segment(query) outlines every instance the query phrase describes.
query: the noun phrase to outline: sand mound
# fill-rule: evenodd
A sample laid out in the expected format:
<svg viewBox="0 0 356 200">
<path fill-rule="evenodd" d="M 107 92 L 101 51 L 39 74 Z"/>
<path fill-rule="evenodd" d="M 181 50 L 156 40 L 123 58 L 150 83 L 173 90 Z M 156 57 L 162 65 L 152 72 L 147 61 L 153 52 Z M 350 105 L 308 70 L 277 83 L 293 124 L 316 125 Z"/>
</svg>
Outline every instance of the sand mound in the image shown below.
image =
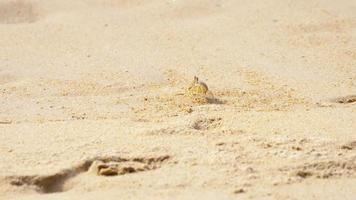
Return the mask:
<svg viewBox="0 0 356 200">
<path fill-rule="evenodd" d="M 141 0 L 102 0 L 104 1 L 96 0 L 87 0 L 88 4 L 93 5 L 99 5 L 101 6 L 114 8 L 125 9 L 133 8 L 144 4 L 148 2 Z"/>
<path fill-rule="evenodd" d="M 0 23 L 7 24 L 31 23 L 37 21 L 39 15 L 39 11 L 38 6 L 34 3 L 29 1 L 23 0 L 15 0 L 17 1 L 11 0 L 13 1 L 6 1 L 0 2 Z"/>
<path fill-rule="evenodd" d="M 172 4 L 172 11 L 171 9 L 168 15 L 169 17 L 180 19 L 197 19 L 202 17 L 206 17 L 217 14 L 218 13 L 222 10 L 221 6 L 219 2 L 213 1 L 205 2 L 207 1 L 193 1 L 195 2 L 187 1 L 173 1 Z"/>
<path fill-rule="evenodd" d="M 11 74 L 7 73 L 1 73 L 0 71 L 0 85 L 15 81 L 17 78 Z"/>
</svg>

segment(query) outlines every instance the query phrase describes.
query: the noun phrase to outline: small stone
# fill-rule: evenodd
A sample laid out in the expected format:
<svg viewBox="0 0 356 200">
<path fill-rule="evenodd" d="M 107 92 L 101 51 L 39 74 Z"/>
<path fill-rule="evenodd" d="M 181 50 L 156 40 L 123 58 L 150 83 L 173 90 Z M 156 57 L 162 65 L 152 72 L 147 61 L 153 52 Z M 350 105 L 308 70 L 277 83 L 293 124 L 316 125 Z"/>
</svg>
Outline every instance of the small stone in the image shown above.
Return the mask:
<svg viewBox="0 0 356 200">
<path fill-rule="evenodd" d="M 220 142 L 215 145 L 220 146 L 227 144 L 223 142 Z"/>
<path fill-rule="evenodd" d="M 356 102 L 356 95 L 349 95 L 347 96 L 338 97 L 333 99 L 332 98 L 332 102 L 343 104 L 346 104 Z"/>
<path fill-rule="evenodd" d="M 233 192 L 236 194 L 245 193 L 246 191 L 242 188 L 238 189 Z"/>
<path fill-rule="evenodd" d="M 252 173 L 256 172 L 252 167 L 248 167 L 244 170 L 248 173 Z"/>
<path fill-rule="evenodd" d="M 132 167 L 124 167 L 116 170 L 117 174 L 122 174 L 120 175 L 124 174 L 137 172 L 136 171 L 136 169 Z"/>
<path fill-rule="evenodd" d="M 352 150 L 352 147 L 347 145 L 343 145 L 342 147 L 341 145 L 341 149 L 350 150 Z"/>
<path fill-rule="evenodd" d="M 302 178 L 306 178 L 313 175 L 312 174 L 311 172 L 303 171 L 299 171 L 295 174 L 298 176 Z"/>
<path fill-rule="evenodd" d="M 193 111 L 191 107 L 188 107 L 183 110 L 188 113 L 192 113 Z"/>
<path fill-rule="evenodd" d="M 111 167 L 111 166 L 107 168 L 103 168 L 99 170 L 98 174 L 104 176 L 114 176 L 118 175 L 118 169 L 114 167 Z"/>
<path fill-rule="evenodd" d="M 301 151 L 303 149 L 301 147 L 297 146 L 292 146 L 292 149 L 297 151 Z"/>
<path fill-rule="evenodd" d="M 341 146 L 341 149 L 350 150 L 354 150 L 352 149 L 356 148 L 356 141 L 352 141 L 348 143 Z"/>
<path fill-rule="evenodd" d="M 94 161 L 91 165 L 88 170 L 88 172 L 93 174 L 98 175 L 99 169 L 99 167 L 103 165 L 104 163 L 101 161 L 95 160 L 97 161 Z"/>
</svg>

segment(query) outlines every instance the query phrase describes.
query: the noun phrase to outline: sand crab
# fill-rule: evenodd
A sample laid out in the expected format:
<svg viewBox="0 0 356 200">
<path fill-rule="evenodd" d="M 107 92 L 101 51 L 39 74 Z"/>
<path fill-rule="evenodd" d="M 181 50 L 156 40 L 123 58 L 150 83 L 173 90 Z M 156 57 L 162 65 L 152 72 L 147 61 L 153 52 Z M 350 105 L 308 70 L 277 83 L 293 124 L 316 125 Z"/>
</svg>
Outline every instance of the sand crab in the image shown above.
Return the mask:
<svg viewBox="0 0 356 200">
<path fill-rule="evenodd" d="M 209 90 L 207 84 L 198 80 L 200 79 L 196 76 L 195 75 L 193 81 L 187 89 L 186 94 L 187 96 L 191 98 L 194 103 L 201 103 L 199 104 L 209 103 L 213 98 L 212 94 Z"/>
</svg>

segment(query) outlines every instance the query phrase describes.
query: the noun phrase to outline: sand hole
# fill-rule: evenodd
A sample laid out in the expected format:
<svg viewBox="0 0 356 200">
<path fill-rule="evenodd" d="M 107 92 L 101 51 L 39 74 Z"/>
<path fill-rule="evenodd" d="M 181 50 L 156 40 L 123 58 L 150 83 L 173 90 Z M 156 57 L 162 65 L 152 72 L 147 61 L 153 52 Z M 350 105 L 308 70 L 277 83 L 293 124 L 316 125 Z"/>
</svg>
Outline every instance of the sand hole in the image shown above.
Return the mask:
<svg viewBox="0 0 356 200">
<path fill-rule="evenodd" d="M 101 176 L 114 176 L 140 172 L 151 170 L 158 168 L 162 162 L 170 158 L 168 157 L 170 156 L 162 156 L 164 157 L 150 158 L 138 158 L 122 160 L 108 159 L 98 159 L 93 162 L 88 170 L 90 173 Z"/>
<path fill-rule="evenodd" d="M 17 187 L 27 187 L 32 189 L 41 194 L 52 193 L 64 192 L 70 190 L 73 186 L 69 188 L 65 186 L 66 182 L 74 178 L 79 175 L 83 174 L 103 176 L 109 176 L 124 175 L 130 173 L 134 173 L 156 169 L 162 166 L 162 164 L 171 157 L 166 155 L 165 156 L 155 157 L 145 157 L 125 158 L 113 156 L 105 157 L 97 157 L 83 161 L 79 164 L 70 168 L 62 170 L 54 174 L 46 175 L 20 176 L 11 176 L 5 177 L 5 181 L 11 185 Z"/>
<path fill-rule="evenodd" d="M 222 122 L 222 118 L 220 117 L 215 117 L 211 118 L 199 118 L 192 122 L 190 126 L 192 128 L 196 130 L 207 130 L 217 128 L 221 126 Z"/>
<path fill-rule="evenodd" d="M 316 162 L 310 163 L 306 163 L 296 167 L 286 167 L 279 170 L 290 173 L 292 175 L 288 183 L 300 181 L 304 179 L 313 177 L 321 179 L 338 178 L 355 178 L 356 170 L 356 165 L 355 158 L 346 158 L 343 160 L 333 160 Z"/>
</svg>

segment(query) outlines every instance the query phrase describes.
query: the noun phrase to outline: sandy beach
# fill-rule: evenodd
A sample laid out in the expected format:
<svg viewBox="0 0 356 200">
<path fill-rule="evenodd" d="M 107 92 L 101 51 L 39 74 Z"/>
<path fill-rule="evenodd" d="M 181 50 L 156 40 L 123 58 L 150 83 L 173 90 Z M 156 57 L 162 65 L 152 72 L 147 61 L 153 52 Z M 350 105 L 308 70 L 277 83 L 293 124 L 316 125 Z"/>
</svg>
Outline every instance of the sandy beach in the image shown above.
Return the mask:
<svg viewBox="0 0 356 200">
<path fill-rule="evenodd" d="M 299 199 L 352 200 L 356 199 L 356 0 L 301 0 L 295 1 L 275 0 L 79 0 L 0 0 L 0 200 L 127 199 L 232 199 L 295 200 Z M 190 89 L 195 75 L 208 86 L 209 97 L 203 96 L 205 102 L 197 102 Z"/>
</svg>

